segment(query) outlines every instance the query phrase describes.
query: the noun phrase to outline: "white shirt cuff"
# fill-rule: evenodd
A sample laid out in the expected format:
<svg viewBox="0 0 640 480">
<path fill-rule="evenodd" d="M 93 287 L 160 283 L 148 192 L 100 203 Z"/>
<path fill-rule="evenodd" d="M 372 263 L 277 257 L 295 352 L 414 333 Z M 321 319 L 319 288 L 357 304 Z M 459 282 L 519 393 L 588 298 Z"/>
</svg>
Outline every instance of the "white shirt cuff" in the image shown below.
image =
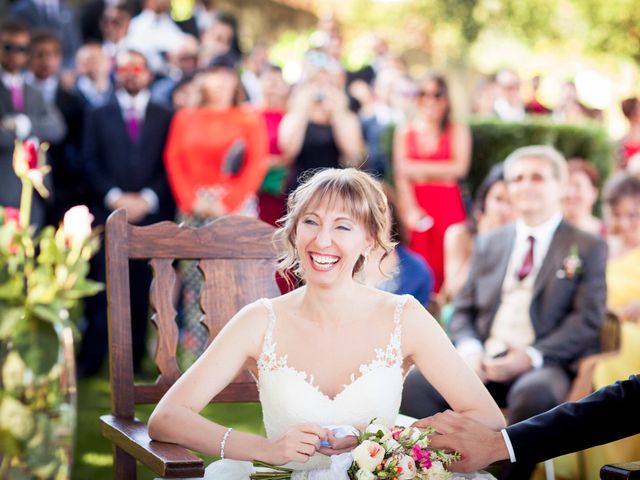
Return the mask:
<svg viewBox="0 0 640 480">
<path fill-rule="evenodd" d="M 462 339 L 456 343 L 456 348 L 461 357 L 465 357 L 472 354 L 480 353 L 484 352 L 484 348 L 481 342 L 474 338 L 468 337 Z"/>
<path fill-rule="evenodd" d="M 149 205 L 149 213 L 157 213 L 159 206 L 159 200 L 157 195 L 152 189 L 148 188 L 143 188 L 140 192 L 140 194 L 143 198 Z"/>
<path fill-rule="evenodd" d="M 117 187 L 112 187 L 105 196 L 104 199 L 104 204 L 108 209 L 113 210 L 113 203 L 119 199 L 122 195 L 123 193 L 121 189 Z"/>
<path fill-rule="evenodd" d="M 506 429 L 502 429 L 501 432 L 502 435 L 509 454 L 510 462 L 515 464 L 516 460 L 515 453 L 513 449 L 513 447 L 507 432 Z"/>
<path fill-rule="evenodd" d="M 23 114 L 16 114 L 14 118 L 15 126 L 15 134 L 19 139 L 23 140 L 27 138 L 31 132 L 32 126 L 31 121 L 27 115 Z"/>
<path fill-rule="evenodd" d="M 538 369 L 542 367 L 544 362 L 543 356 L 541 352 L 533 347 L 529 346 L 526 348 L 526 352 L 530 358 L 532 365 L 533 369 Z"/>
</svg>

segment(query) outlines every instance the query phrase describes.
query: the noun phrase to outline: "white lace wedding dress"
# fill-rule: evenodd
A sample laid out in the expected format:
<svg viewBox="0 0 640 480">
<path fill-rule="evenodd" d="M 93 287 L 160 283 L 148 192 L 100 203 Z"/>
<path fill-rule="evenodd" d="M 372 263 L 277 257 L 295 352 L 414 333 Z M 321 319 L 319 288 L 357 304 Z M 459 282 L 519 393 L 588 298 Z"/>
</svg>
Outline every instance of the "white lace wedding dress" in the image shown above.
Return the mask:
<svg viewBox="0 0 640 480">
<path fill-rule="evenodd" d="M 315 385 L 313 376 L 295 369 L 287 364 L 287 354 L 276 354 L 276 344 L 273 339 L 276 318 L 270 299 L 261 299 L 269 316 L 269 324 L 265 334 L 262 351 L 257 363 L 259 376 L 257 380 L 265 428 L 268 438 L 278 438 L 294 426 L 304 424 L 315 424 L 320 426 L 339 425 L 366 425 L 375 417 L 378 423 L 394 425 L 398 416 L 404 377 L 401 344 L 401 322 L 402 310 L 409 296 L 399 296 L 394 313 L 394 327 L 386 347 L 374 349 L 372 362 L 359 367 L 358 373 L 352 374 L 350 382 L 333 398 L 328 397 Z M 205 480 L 247 480 L 255 470 L 250 462 L 225 459 L 211 463 L 205 470 Z M 330 457 L 317 453 L 305 464 L 291 463 L 286 466 L 297 471 L 305 471 L 313 469 L 328 468 L 331 462 Z M 458 476 L 454 478 L 493 479 L 489 474 L 478 474 Z"/>
</svg>

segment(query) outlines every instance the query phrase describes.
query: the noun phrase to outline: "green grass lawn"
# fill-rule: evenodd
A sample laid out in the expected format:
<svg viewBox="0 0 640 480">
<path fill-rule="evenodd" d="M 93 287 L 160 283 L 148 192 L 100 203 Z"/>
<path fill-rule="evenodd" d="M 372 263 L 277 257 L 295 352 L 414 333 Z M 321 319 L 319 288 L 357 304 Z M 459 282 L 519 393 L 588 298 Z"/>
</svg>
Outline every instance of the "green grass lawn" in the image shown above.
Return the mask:
<svg viewBox="0 0 640 480">
<path fill-rule="evenodd" d="M 110 409 L 110 389 L 108 379 L 104 376 L 80 380 L 78 387 L 78 422 L 74 465 L 72 477 L 75 480 L 109 480 L 113 479 L 111 444 L 100 435 L 99 416 L 108 413 Z M 208 406 L 202 414 L 217 422 L 245 431 L 264 434 L 262 423 L 262 414 L 259 404 L 243 404 L 220 404 Z M 136 413 L 139 419 L 147 419 L 154 406 L 140 406 Z M 138 478 L 144 480 L 156 478 L 151 472 L 139 464 L 138 472 Z"/>
</svg>

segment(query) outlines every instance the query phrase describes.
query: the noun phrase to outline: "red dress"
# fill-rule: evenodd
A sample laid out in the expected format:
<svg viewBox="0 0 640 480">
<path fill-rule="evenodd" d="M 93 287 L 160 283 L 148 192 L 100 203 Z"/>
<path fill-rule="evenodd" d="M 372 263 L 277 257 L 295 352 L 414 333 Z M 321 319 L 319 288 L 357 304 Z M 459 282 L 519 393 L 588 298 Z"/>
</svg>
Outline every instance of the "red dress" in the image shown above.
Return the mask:
<svg viewBox="0 0 640 480">
<path fill-rule="evenodd" d="M 434 291 L 438 293 L 444 280 L 444 235 L 446 230 L 450 225 L 464 221 L 465 217 L 465 211 L 460 189 L 456 181 L 440 181 L 413 185 L 416 202 L 433 218 L 434 223 L 432 227 L 425 232 L 411 231 L 410 248 L 424 258 L 430 265 L 434 273 Z M 411 161 L 419 162 L 424 161 L 436 162 L 452 161 L 452 144 L 451 125 L 441 135 L 436 150 L 429 152 L 421 151 L 416 132 L 411 126 L 405 136 L 407 158 Z"/>
</svg>

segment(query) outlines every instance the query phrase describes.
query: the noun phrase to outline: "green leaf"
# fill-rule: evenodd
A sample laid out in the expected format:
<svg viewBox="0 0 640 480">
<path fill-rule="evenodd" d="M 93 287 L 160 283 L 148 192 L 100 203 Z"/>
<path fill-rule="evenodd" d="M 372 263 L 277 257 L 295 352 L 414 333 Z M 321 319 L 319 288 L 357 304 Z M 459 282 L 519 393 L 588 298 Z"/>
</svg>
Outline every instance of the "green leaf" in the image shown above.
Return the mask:
<svg viewBox="0 0 640 480">
<path fill-rule="evenodd" d="M 34 375 L 39 376 L 48 373 L 58 358 L 59 344 L 58 338 L 52 324 L 30 316 L 21 323 L 21 327 L 13 338 L 13 345 L 29 368 L 33 371 Z"/>
<path fill-rule="evenodd" d="M 20 356 L 17 351 L 10 351 L 7 355 L 1 370 L 2 380 L 3 386 L 6 392 L 10 394 L 19 394 L 19 392 L 24 385 L 24 382 L 26 370 L 26 365 Z"/>
<path fill-rule="evenodd" d="M 24 318 L 24 309 L 21 307 L 13 307 L 11 308 L 0 308 L 0 340 L 4 340 L 11 337 L 13 333 L 17 330 L 19 322 Z"/>
<path fill-rule="evenodd" d="M 46 321 L 50 323 L 55 324 L 61 321 L 60 312 L 60 307 L 57 305 L 51 305 L 37 304 L 30 307 L 30 310 L 33 315 L 38 318 Z"/>
<path fill-rule="evenodd" d="M 12 300 L 23 296 L 24 290 L 24 276 L 21 274 L 16 274 L 11 276 L 4 282 L 0 286 L 0 299 Z"/>
<path fill-rule="evenodd" d="M 0 429 L 7 432 L 20 442 L 26 442 L 31 436 L 35 429 L 35 423 L 33 415 L 29 408 L 13 397 L 8 395 L 4 395 L 0 404 Z"/>
</svg>

